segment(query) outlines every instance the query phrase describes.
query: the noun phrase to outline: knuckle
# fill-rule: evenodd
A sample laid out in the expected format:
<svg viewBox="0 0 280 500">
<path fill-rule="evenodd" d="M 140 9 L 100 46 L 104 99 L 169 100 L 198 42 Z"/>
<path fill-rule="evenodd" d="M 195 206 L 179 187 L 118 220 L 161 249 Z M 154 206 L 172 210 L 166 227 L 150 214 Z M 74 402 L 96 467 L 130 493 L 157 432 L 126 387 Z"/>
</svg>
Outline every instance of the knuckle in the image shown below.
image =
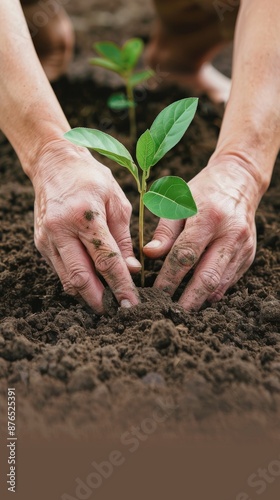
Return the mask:
<svg viewBox="0 0 280 500">
<path fill-rule="evenodd" d="M 54 215 L 46 215 L 44 219 L 44 226 L 46 230 L 47 233 L 52 233 L 56 228 L 58 224 L 58 220 L 56 216 Z"/>
<path fill-rule="evenodd" d="M 172 257 L 173 264 L 185 267 L 192 267 L 197 262 L 198 258 L 198 254 L 196 250 L 190 246 L 186 247 L 179 246 L 175 245 L 173 248 Z"/>
<path fill-rule="evenodd" d="M 88 271 L 75 269 L 76 270 L 71 271 L 68 278 L 69 278 L 69 288 L 71 287 L 75 290 L 81 292 L 87 288 L 90 280 L 90 275 Z"/>
<path fill-rule="evenodd" d="M 177 234 L 174 229 L 174 223 L 171 227 L 171 225 L 166 223 L 162 220 L 160 224 L 158 226 L 155 232 L 155 239 L 164 240 L 168 240 L 175 241 Z"/>
<path fill-rule="evenodd" d="M 244 246 L 244 245 L 248 240 L 252 241 L 252 231 L 251 231 L 249 226 L 250 225 L 245 222 L 244 222 L 237 224 L 235 223 L 231 225 L 227 225 L 225 229 L 226 229 L 227 233 L 226 234 L 226 238 L 230 243 L 231 248 L 237 244 Z"/>
<path fill-rule="evenodd" d="M 219 302 L 223 297 L 226 291 L 227 290 L 216 290 L 210 297 L 208 300 L 211 302 Z"/>
<path fill-rule="evenodd" d="M 132 251 L 132 244 L 131 239 L 128 235 L 127 237 L 123 237 L 117 240 L 117 243 L 122 252 L 131 253 Z"/>
<path fill-rule="evenodd" d="M 210 270 L 205 270 L 201 272 L 199 276 L 202 283 L 205 289 L 210 293 L 215 291 L 218 287 L 220 283 L 221 279 L 220 275 L 218 271 L 214 269 L 208 269 Z"/>
<path fill-rule="evenodd" d="M 71 208 L 71 225 L 76 228 L 82 228 L 85 226 L 87 227 L 94 222 L 94 221 L 99 214 L 98 210 L 94 209 L 89 205 L 85 204 L 80 204 L 75 207 L 73 205 Z M 69 214 L 70 216 L 70 212 L 69 210 Z"/>
<path fill-rule="evenodd" d="M 250 234 L 250 229 L 249 225 L 245 222 L 243 223 L 242 223 L 239 229 L 239 236 L 241 240 L 243 240 L 247 239 Z"/>
<path fill-rule="evenodd" d="M 104 276 L 108 275 L 112 273 L 116 272 L 116 269 L 119 263 L 119 254 L 115 252 L 110 252 L 112 253 L 100 253 L 100 254 L 96 256 L 95 263 L 95 267 L 97 272 Z"/>
<path fill-rule="evenodd" d="M 214 227 L 218 227 L 222 225 L 224 222 L 227 215 L 224 209 L 222 208 L 219 209 L 215 207 L 209 208 L 208 219 L 212 223 Z"/>
<path fill-rule="evenodd" d="M 239 223 L 235 225 L 235 231 L 237 234 L 237 238 L 240 241 L 246 242 L 248 240 L 253 241 L 255 232 L 254 225 L 252 225 L 252 221 L 245 216 L 239 221 Z"/>
<path fill-rule="evenodd" d="M 69 281 L 65 281 L 64 283 L 62 280 L 62 285 L 65 293 L 72 296 L 76 296 L 77 295 L 77 291 L 73 287 Z"/>
</svg>

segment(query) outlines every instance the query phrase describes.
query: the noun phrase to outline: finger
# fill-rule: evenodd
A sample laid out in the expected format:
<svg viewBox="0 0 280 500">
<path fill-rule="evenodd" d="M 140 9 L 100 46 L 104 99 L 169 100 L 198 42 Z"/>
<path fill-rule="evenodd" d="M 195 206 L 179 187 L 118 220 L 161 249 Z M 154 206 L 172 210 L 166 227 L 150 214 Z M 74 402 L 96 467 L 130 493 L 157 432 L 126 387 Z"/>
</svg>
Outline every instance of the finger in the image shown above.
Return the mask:
<svg viewBox="0 0 280 500">
<path fill-rule="evenodd" d="M 131 214 L 131 206 L 128 201 L 124 207 L 123 203 L 120 210 L 116 210 L 116 203 L 114 209 L 110 211 L 108 218 L 108 228 L 116 243 L 122 256 L 126 262 L 128 268 L 130 272 L 135 273 L 139 272 L 141 268 L 141 264 L 136 258 L 133 251 L 133 247 L 130 233 L 129 226 Z"/>
<path fill-rule="evenodd" d="M 58 276 L 62 284 L 67 282 L 67 275 L 66 270 L 59 253 L 56 248 L 48 238 L 44 237 L 40 240 L 35 236 L 35 243 L 38 250 L 46 262 L 50 267 L 54 273 Z M 75 296 L 79 293 L 69 284 L 63 287 L 65 292 L 70 295 Z"/>
<path fill-rule="evenodd" d="M 94 263 L 97 273 L 101 274 L 108 284 L 121 306 L 127 307 L 138 304 L 139 300 L 137 290 L 133 282 L 125 261 L 121 254 L 118 246 L 111 234 L 107 226 L 103 226 L 98 220 L 94 227 L 96 236 L 92 237 L 89 233 L 85 234 L 80 234 L 80 238 Z"/>
<path fill-rule="evenodd" d="M 69 277 L 68 272 L 58 251 L 56 247 L 49 241 L 48 248 L 48 255 L 44 257 L 50 266 L 53 270 L 58 276 L 65 292 L 67 294 L 75 297 L 79 295 L 79 291 L 71 284 Z M 84 247 L 82 250 L 85 251 Z"/>
<path fill-rule="evenodd" d="M 223 277 L 226 277 L 226 270 L 228 269 L 233 257 L 232 253 L 232 249 L 230 245 L 226 247 L 223 244 L 220 240 L 216 240 L 206 251 L 204 255 L 201 259 L 194 273 L 193 277 L 183 293 L 178 303 L 187 310 L 198 310 L 205 301 L 219 289 Z M 234 252 L 238 251 L 235 246 Z"/>
<path fill-rule="evenodd" d="M 59 256 L 52 256 L 52 262 L 61 281 L 64 289 L 66 293 L 73 295 L 79 294 L 85 301 L 96 313 L 101 314 L 105 311 L 102 303 L 104 287 L 96 275 L 96 273 L 92 262 L 85 248 L 79 240 L 71 239 L 71 242 L 58 248 Z"/>
<path fill-rule="evenodd" d="M 75 296 L 79 295 L 78 291 L 74 289 L 69 281 L 66 269 L 61 258 L 59 253 L 52 243 L 47 240 L 47 244 L 43 245 L 44 250 L 39 250 L 44 259 L 50 267 L 54 273 L 58 276 L 60 280 L 64 290 L 68 295 Z"/>
<path fill-rule="evenodd" d="M 208 297 L 208 301 L 213 302 L 219 301 L 224 295 L 228 289 L 238 282 L 240 278 L 244 275 L 251 265 L 254 259 L 255 255 L 255 249 L 248 251 L 245 247 L 245 252 L 239 253 L 232 260 L 222 276 L 220 284 L 216 290 Z"/>
<path fill-rule="evenodd" d="M 203 227 L 198 228 L 198 225 L 190 224 L 187 221 L 186 228 L 179 236 L 166 258 L 159 274 L 154 284 L 155 288 L 159 288 L 172 296 L 185 276 L 197 262 L 211 239 L 211 232 L 203 231 Z"/>
<path fill-rule="evenodd" d="M 241 277 L 244 273 L 245 271 L 241 270 L 238 273 L 237 268 L 237 263 L 235 259 L 234 261 L 229 264 L 228 268 L 222 277 L 219 285 L 215 291 L 216 292 L 211 293 L 207 299 L 209 302 L 216 302 L 220 301 L 225 294 L 227 290 L 235 284 Z"/>
<path fill-rule="evenodd" d="M 165 255 L 169 252 L 177 238 L 183 230 L 185 224 L 185 220 L 175 220 L 161 219 L 156 229 L 152 240 L 144 246 L 144 252 L 148 257 L 153 258 L 157 258 Z"/>
</svg>

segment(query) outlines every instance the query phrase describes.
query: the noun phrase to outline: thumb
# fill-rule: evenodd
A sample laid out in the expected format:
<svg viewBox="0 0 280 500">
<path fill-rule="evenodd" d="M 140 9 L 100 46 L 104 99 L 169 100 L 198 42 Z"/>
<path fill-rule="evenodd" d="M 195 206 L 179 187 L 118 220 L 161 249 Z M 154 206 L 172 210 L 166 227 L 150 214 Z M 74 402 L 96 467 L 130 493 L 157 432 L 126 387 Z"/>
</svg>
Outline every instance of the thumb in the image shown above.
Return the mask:
<svg viewBox="0 0 280 500">
<path fill-rule="evenodd" d="M 156 229 L 152 240 L 144 246 L 143 250 L 146 255 L 151 258 L 156 258 L 161 257 L 165 255 L 169 252 L 177 238 L 182 231 L 185 224 L 185 219 L 177 220 L 161 219 Z"/>
</svg>

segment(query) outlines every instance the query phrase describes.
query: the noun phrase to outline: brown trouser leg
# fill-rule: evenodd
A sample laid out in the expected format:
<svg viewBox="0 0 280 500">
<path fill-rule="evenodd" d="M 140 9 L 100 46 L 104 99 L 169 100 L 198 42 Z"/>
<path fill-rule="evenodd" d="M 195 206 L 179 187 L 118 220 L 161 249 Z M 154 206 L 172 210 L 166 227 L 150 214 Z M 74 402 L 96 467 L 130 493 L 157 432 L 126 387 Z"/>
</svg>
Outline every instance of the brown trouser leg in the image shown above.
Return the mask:
<svg viewBox="0 0 280 500">
<path fill-rule="evenodd" d="M 158 16 L 158 22 L 154 34 L 153 40 L 161 51 L 161 61 L 162 66 L 174 71 L 191 71 L 196 69 L 205 59 L 209 59 L 209 55 L 213 53 L 224 44 L 232 40 L 238 11 L 239 0 L 226 0 L 222 1 L 204 0 L 154 0 L 155 5 Z"/>
</svg>

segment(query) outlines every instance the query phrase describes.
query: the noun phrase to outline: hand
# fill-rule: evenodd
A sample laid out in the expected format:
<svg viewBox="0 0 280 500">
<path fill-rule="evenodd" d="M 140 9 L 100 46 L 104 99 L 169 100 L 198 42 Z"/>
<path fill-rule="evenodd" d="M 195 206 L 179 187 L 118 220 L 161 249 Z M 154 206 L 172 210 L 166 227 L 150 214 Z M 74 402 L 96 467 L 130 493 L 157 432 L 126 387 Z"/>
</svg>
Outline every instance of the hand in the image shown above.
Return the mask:
<svg viewBox="0 0 280 500">
<path fill-rule="evenodd" d="M 180 298 L 179 303 L 187 310 L 197 310 L 206 300 L 211 301 L 220 300 L 228 288 L 235 284 L 253 262 L 256 248 L 255 212 L 260 199 L 258 186 L 254 178 L 237 159 L 227 158 L 210 164 L 188 183 L 198 206 L 198 214 L 190 219 L 178 221 L 161 219 L 155 232 L 153 240 L 144 247 L 145 254 L 149 257 L 156 258 L 167 254 L 164 264 L 155 282 L 154 286 L 167 292 L 172 296 L 187 273 L 194 267 L 194 274 Z"/>
<path fill-rule="evenodd" d="M 110 170 L 94 159 L 86 149 L 76 147 L 66 141 L 61 144 L 47 148 L 38 161 L 35 175 L 32 179 L 35 191 L 35 244 L 42 255 L 58 275 L 66 293 L 73 295 L 80 295 L 98 314 L 103 312 L 102 300 L 104 287 L 99 278 L 99 274 L 105 279 L 121 306 L 129 307 L 138 303 L 138 296 L 129 271 L 139 272 L 141 265 L 134 257 L 129 229 L 131 206 L 121 189 L 113 178 Z"/>
</svg>

